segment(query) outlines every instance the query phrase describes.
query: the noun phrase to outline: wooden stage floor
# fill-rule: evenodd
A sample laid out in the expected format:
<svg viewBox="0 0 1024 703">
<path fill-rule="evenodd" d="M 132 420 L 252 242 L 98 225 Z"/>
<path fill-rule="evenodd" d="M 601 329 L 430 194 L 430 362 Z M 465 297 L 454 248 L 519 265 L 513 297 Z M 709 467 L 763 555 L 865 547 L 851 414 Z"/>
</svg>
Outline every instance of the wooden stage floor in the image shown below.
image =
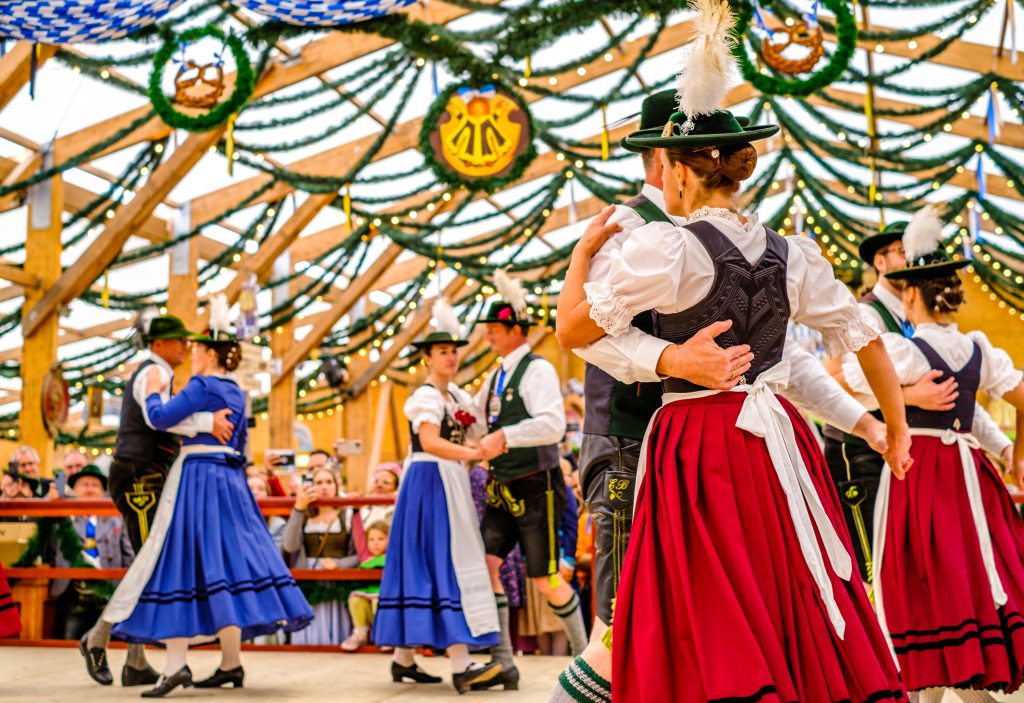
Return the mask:
<svg viewBox="0 0 1024 703">
<path fill-rule="evenodd" d="M 412 703 L 422 701 L 457 701 L 488 700 L 497 703 L 544 703 L 559 673 L 568 663 L 568 658 L 548 657 L 519 657 L 518 663 L 522 677 L 519 692 L 472 692 L 460 697 L 451 686 L 448 660 L 443 658 L 418 658 L 423 669 L 445 678 L 445 683 L 438 685 L 393 684 L 389 673 L 390 657 L 383 654 L 348 654 L 269 652 L 243 652 L 243 664 L 246 670 L 245 688 L 219 690 L 178 689 L 165 700 L 193 701 L 319 703 L 326 701 L 349 701 L 360 703 Z M 77 648 L 30 648 L 0 646 L 0 700 L 4 703 L 83 703 L 115 701 L 137 701 L 143 688 L 102 687 L 89 680 Z M 196 678 L 206 677 L 216 668 L 220 656 L 214 651 L 191 651 L 188 662 Z M 126 650 L 113 648 L 110 652 L 115 679 L 118 681 Z M 163 663 L 163 652 L 153 651 L 148 653 L 155 667 Z"/>
<path fill-rule="evenodd" d="M 243 662 L 246 668 L 246 687 L 241 690 L 224 689 L 219 691 L 190 689 L 174 691 L 166 700 L 243 702 L 254 701 L 297 703 L 322 703 L 326 701 L 351 701 L 355 703 L 412 703 L 422 701 L 492 701 L 496 703 L 545 703 L 555 680 L 568 659 L 555 657 L 519 657 L 518 663 L 522 676 L 519 692 L 477 692 L 460 696 L 450 687 L 447 659 L 420 658 L 423 668 L 447 679 L 442 685 L 393 684 L 389 681 L 389 656 L 380 654 L 348 654 L 265 652 L 243 652 Z M 0 646 L 0 702 L 5 703 L 82 703 L 138 700 L 142 688 L 100 687 L 87 678 L 78 650 L 66 648 L 29 648 Z M 197 678 L 207 675 L 215 669 L 220 657 L 215 651 L 190 651 L 189 663 Z M 124 649 L 111 651 L 116 679 L 125 656 Z M 1024 692 L 996 698 L 1005 703 L 1024 703 Z M 150 652 L 154 666 L 162 663 L 162 652 Z M 959 699 L 948 693 L 942 703 L 959 703 Z"/>
</svg>

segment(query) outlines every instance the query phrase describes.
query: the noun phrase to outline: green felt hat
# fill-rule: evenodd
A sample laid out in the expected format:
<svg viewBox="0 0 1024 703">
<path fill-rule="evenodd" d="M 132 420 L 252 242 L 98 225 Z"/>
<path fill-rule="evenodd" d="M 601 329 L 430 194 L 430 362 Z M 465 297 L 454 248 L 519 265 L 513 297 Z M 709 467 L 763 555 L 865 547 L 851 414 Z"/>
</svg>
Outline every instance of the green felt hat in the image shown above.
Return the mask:
<svg viewBox="0 0 1024 703">
<path fill-rule="evenodd" d="M 465 346 L 469 343 L 468 340 L 461 339 L 456 335 L 449 332 L 436 331 L 428 334 L 423 340 L 411 344 L 415 349 L 423 351 L 434 345 L 441 344 L 451 344 L 458 348 Z"/>
<path fill-rule="evenodd" d="M 667 89 L 645 97 L 641 107 L 639 127 L 622 141 L 622 147 L 628 151 L 636 153 L 646 150 L 644 148 L 631 146 L 628 142 L 631 137 L 642 136 L 654 129 L 658 135 L 677 108 L 677 97 L 674 89 Z"/>
<path fill-rule="evenodd" d="M 92 464 L 85 466 L 82 470 L 69 477 L 67 480 L 68 485 L 73 489 L 80 478 L 87 476 L 92 476 L 100 480 L 104 491 L 107 491 L 107 478 L 103 473 L 100 468 Z"/>
<path fill-rule="evenodd" d="M 626 143 L 627 140 L 657 138 L 661 137 L 665 125 L 660 126 L 647 129 L 641 129 L 634 132 L 629 135 L 623 140 L 622 147 L 626 150 L 636 153 L 640 153 L 648 149 L 630 145 Z M 745 116 L 734 116 L 735 121 L 745 130 L 750 124 L 750 119 Z"/>
<path fill-rule="evenodd" d="M 726 110 L 718 110 L 708 115 L 699 115 L 689 120 L 682 112 L 675 112 L 657 135 L 652 132 L 625 138 L 629 146 L 640 149 L 653 148 L 699 148 L 745 144 L 775 135 L 779 130 L 778 125 L 767 125 L 743 126 L 732 113 Z"/>
<path fill-rule="evenodd" d="M 959 260 L 952 260 L 942 248 L 913 260 L 908 260 L 906 268 L 893 271 L 884 275 L 888 279 L 909 281 L 942 278 L 970 265 L 971 261 L 965 259 Z"/>
<path fill-rule="evenodd" d="M 486 315 L 478 320 L 478 323 L 499 323 L 504 324 L 510 327 L 517 325 L 524 327 L 529 327 L 537 324 L 534 320 L 528 316 L 519 317 L 516 313 L 512 305 L 503 301 L 497 301 L 492 303 L 489 307 Z"/>
<path fill-rule="evenodd" d="M 862 261 L 871 266 L 875 254 L 881 249 L 895 242 L 899 241 L 903 238 L 908 222 L 904 221 L 899 221 L 887 225 L 881 232 L 864 238 L 859 245 L 859 255 Z"/>
<path fill-rule="evenodd" d="M 150 322 L 147 332 L 143 334 L 143 340 L 147 343 L 162 339 L 187 339 L 192 337 L 193 333 L 187 329 L 181 319 L 172 315 L 165 315 L 154 317 Z"/>
</svg>

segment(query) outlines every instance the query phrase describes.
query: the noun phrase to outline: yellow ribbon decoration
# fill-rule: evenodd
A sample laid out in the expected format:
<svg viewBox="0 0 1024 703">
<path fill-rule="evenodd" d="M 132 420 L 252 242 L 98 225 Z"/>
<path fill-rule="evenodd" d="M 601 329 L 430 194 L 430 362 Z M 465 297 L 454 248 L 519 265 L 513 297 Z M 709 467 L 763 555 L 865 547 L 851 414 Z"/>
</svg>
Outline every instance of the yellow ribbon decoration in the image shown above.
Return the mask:
<svg viewBox="0 0 1024 703">
<path fill-rule="evenodd" d="M 104 275 L 104 282 L 101 294 L 101 300 L 103 308 L 109 309 L 110 305 L 109 273 L 109 268 Z"/>
<path fill-rule="evenodd" d="M 524 78 L 530 79 L 532 75 L 532 60 L 530 56 L 527 56 L 525 59 Z"/>
<path fill-rule="evenodd" d="M 226 143 L 225 148 L 228 165 L 228 175 L 233 177 L 233 166 L 235 150 L 234 132 L 235 122 L 238 113 L 234 113 L 229 118 L 227 123 L 225 139 Z"/>
<path fill-rule="evenodd" d="M 606 162 L 609 158 L 610 152 L 610 138 L 607 120 L 607 105 L 602 105 L 600 109 L 601 111 L 602 122 L 601 145 L 601 160 Z"/>
<path fill-rule="evenodd" d="M 346 183 L 344 187 L 343 200 L 343 211 L 346 218 L 346 221 L 349 232 L 353 231 L 352 205 L 350 188 L 350 184 Z"/>
</svg>

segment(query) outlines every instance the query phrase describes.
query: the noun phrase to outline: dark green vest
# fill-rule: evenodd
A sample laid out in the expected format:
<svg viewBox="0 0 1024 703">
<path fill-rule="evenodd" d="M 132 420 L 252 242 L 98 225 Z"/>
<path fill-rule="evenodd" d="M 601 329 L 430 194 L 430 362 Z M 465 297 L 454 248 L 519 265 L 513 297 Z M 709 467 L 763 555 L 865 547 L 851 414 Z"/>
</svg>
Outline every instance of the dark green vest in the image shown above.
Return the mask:
<svg viewBox="0 0 1024 703">
<path fill-rule="evenodd" d="M 599 368 L 588 363 L 585 369 L 585 414 L 583 431 L 588 434 L 642 440 L 651 417 L 661 405 L 662 390 L 660 383 L 645 383 L 623 384 Z M 653 222 L 672 222 L 671 218 L 646 197 L 641 195 L 623 204 L 636 212 L 646 224 Z M 650 335 L 654 329 L 650 312 L 643 312 L 634 317 L 632 325 Z"/>
<path fill-rule="evenodd" d="M 507 482 L 531 474 L 559 467 L 559 456 L 557 443 L 543 446 L 510 448 L 508 452 L 489 461 L 495 480 L 501 482 Z M 500 372 L 493 374 L 489 382 L 486 411 L 488 415 L 488 431 L 493 432 L 504 427 L 516 424 L 531 417 L 520 392 L 520 383 L 529 365 L 540 358 L 537 354 L 529 353 L 519 362 L 505 384 L 501 399 L 500 411 L 496 420 L 492 422 L 491 411 L 491 401 L 496 391 L 497 380 Z"/>
<path fill-rule="evenodd" d="M 895 333 L 903 335 L 904 331 L 901 324 L 879 298 L 870 292 L 860 298 L 859 302 L 867 305 L 873 308 L 881 317 L 886 328 L 885 332 Z"/>
</svg>

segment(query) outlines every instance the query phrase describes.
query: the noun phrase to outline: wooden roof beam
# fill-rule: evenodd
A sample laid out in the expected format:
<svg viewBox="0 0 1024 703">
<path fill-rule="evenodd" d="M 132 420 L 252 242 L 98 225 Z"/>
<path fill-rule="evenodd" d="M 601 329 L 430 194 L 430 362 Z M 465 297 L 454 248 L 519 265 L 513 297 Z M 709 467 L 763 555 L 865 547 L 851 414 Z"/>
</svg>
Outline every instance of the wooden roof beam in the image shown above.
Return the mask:
<svg viewBox="0 0 1024 703">
<path fill-rule="evenodd" d="M 320 175 L 331 175 L 338 173 L 338 164 L 351 163 L 367 150 L 379 137 L 379 133 L 374 133 L 291 163 L 288 168 L 305 174 Z M 269 175 L 261 174 L 217 190 L 196 199 L 193 204 L 193 212 L 199 220 L 209 219 L 241 202 L 272 180 Z M 622 54 L 610 62 L 598 59 L 587 66 L 585 76 L 576 71 L 566 72 L 558 77 L 559 89 L 565 91 L 620 70 L 635 63 L 650 36 L 642 36 L 624 44 Z M 423 118 L 415 118 L 398 124 L 375 155 L 373 161 L 384 159 L 406 150 L 418 148 L 418 137 Z M 678 48 L 688 42 L 692 35 L 692 21 L 687 21 L 667 28 L 661 33 L 649 55 L 656 56 Z M 293 190 L 287 183 L 278 183 L 254 201 L 262 202 L 279 199 Z M 531 92 L 526 87 L 526 102 L 537 102 L 543 95 Z"/>
<path fill-rule="evenodd" d="M 138 225 L 151 215 L 153 209 L 203 156 L 208 148 L 218 142 L 224 131 L 224 125 L 208 132 L 192 134 L 167 160 L 160 164 L 147 182 L 136 194 L 135 198 L 116 213 L 99 236 L 74 264 L 66 269 L 57 282 L 32 309 L 26 312 L 23 322 L 25 335 L 32 334 L 49 316 L 54 314 L 61 305 L 83 293 L 102 272 L 109 266 Z"/>
<path fill-rule="evenodd" d="M 352 36 L 346 33 L 334 32 L 303 47 L 298 61 L 273 61 L 257 83 L 252 99 L 256 99 L 392 45 L 391 41 L 374 34 L 359 35 L 360 41 L 353 41 Z M 124 128 L 151 111 L 149 104 L 139 108 L 79 130 L 55 140 L 55 159 L 58 163 L 83 152 L 104 140 L 112 133 Z M 140 128 L 98 154 L 95 158 L 144 142 L 163 138 L 172 131 L 159 117 L 154 116 Z M 408 10 L 413 19 L 425 19 L 428 12 L 430 21 L 444 25 L 473 11 L 435 1 L 428 11 L 418 4 Z M 27 177 L 37 171 L 41 162 L 38 154 L 25 159 L 14 174 L 9 174 L 4 183 L 9 184 Z M 225 75 L 226 90 L 230 91 L 234 85 L 235 73 Z M 5 199 L 18 196 L 13 193 L 0 198 L 0 210 Z M 483 0 L 497 4 L 501 0 Z"/>
</svg>

